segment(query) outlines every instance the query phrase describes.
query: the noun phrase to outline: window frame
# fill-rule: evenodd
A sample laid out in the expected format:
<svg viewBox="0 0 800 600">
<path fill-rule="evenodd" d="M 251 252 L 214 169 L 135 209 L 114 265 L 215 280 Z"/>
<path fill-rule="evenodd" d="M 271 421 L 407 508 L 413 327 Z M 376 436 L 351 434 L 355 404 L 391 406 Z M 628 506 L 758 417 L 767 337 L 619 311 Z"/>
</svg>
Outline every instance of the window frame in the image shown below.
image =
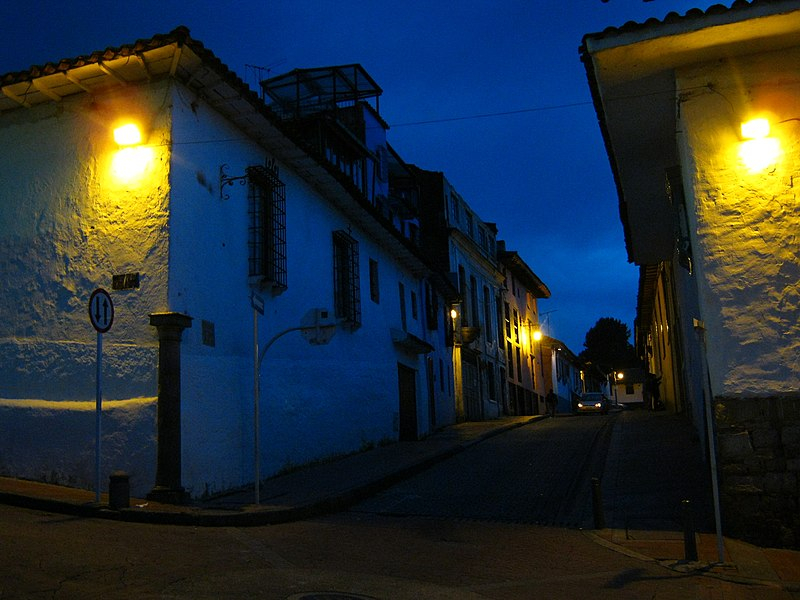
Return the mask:
<svg viewBox="0 0 800 600">
<path fill-rule="evenodd" d="M 249 218 L 248 239 L 248 280 L 250 284 L 262 289 L 271 288 L 274 293 L 279 293 L 288 288 L 286 238 L 286 203 L 285 184 L 279 179 L 277 167 L 251 166 L 246 169 L 248 185 L 248 214 Z"/>
<path fill-rule="evenodd" d="M 369 273 L 370 295 L 370 299 L 376 304 L 380 304 L 380 292 L 379 269 L 379 265 L 377 260 L 370 258 L 369 261 Z"/>
<path fill-rule="evenodd" d="M 334 304 L 336 317 L 342 320 L 345 325 L 355 329 L 361 326 L 361 309 L 358 242 L 347 231 L 337 230 L 332 233 L 333 247 L 333 266 Z"/>
</svg>

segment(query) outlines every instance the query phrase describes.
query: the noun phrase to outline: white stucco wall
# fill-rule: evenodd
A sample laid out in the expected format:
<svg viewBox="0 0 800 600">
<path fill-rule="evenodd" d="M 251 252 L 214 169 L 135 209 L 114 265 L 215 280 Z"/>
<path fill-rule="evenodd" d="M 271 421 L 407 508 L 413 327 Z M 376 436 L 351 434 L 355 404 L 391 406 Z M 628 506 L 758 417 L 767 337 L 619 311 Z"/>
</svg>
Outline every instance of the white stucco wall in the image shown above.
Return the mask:
<svg viewBox="0 0 800 600">
<path fill-rule="evenodd" d="M 146 314 L 166 307 L 167 212 L 169 192 L 165 151 L 169 119 L 161 104 L 166 88 L 159 84 L 123 95 L 67 98 L 60 102 L 0 114 L 0 181 L 0 267 L 5 275 L 0 304 L 0 439 L 4 440 L 0 462 L 2 472 L 29 477 L 86 486 L 92 485 L 82 466 L 87 448 L 94 448 L 94 417 L 96 334 L 89 322 L 87 308 L 91 291 L 100 286 L 111 292 L 112 274 L 139 272 L 141 289 L 111 293 L 116 309 L 113 327 L 104 337 L 103 397 L 110 402 L 138 399 L 109 405 L 104 431 L 103 479 L 111 469 L 126 468 L 134 472 L 133 489 L 141 492 L 153 464 L 145 449 L 154 452 L 152 423 L 140 417 L 152 413 L 156 386 L 156 340 Z M 142 179 L 124 182 L 111 174 L 117 150 L 110 132 L 117 117 L 130 113 L 147 117 L 146 132 L 151 160 Z M 124 454 L 113 449 L 125 446 Z"/>
<path fill-rule="evenodd" d="M 286 328 L 298 325 L 308 308 L 333 308 L 333 230 L 347 230 L 359 242 L 362 326 L 354 331 L 340 330 L 329 346 L 309 346 L 297 331 L 276 342 L 262 364 L 261 443 L 262 477 L 290 466 L 398 438 L 398 361 L 416 370 L 417 430 L 424 436 L 436 425 L 452 422 L 452 385 L 440 390 L 439 358 L 448 360 L 443 376 L 452 377 L 443 326 L 431 331 L 425 325 L 424 291 L 420 277 L 399 266 L 382 242 L 361 230 L 278 159 L 264 151 L 180 84 L 164 82 L 119 96 L 84 98 L 0 115 L 0 178 L 4 183 L 0 206 L 0 265 L 8 276 L 0 300 L 0 473 L 84 487 L 93 487 L 95 360 L 96 335 L 88 320 L 87 303 L 93 288 L 109 289 L 116 307 L 114 326 L 104 337 L 103 483 L 111 470 L 124 469 L 130 473 L 132 494 L 143 495 L 154 485 L 157 339 L 147 315 L 172 310 L 194 318 L 182 341 L 182 483 L 193 496 L 212 493 L 253 481 L 253 314 L 249 299 L 247 233 L 247 186 L 226 187 L 230 200 L 220 199 L 219 166 L 227 163 L 229 176 L 244 175 L 246 168 L 276 158 L 286 190 L 288 290 L 274 297 L 265 292 L 266 314 L 258 318 L 260 344 Z M 145 126 L 149 165 L 142 177 L 124 182 L 109 175 L 118 147 L 111 141 L 110 124 L 116 117 L 133 112 Z M 407 292 L 407 331 L 434 345 L 434 387 L 438 401 L 436 424 L 430 424 L 425 355 L 408 355 L 392 342 L 390 328 L 401 328 L 398 285 L 402 281 Z M 112 274 L 140 273 L 140 289 L 111 291 Z M 369 294 L 369 258 L 379 261 L 381 302 L 371 302 Z M 203 320 L 214 326 L 214 346 L 203 344 Z M 418 318 L 411 317 L 410 291 L 418 296 Z"/>
<path fill-rule="evenodd" d="M 424 340 L 437 335 L 436 346 L 445 346 L 442 328 L 430 334 L 423 325 L 423 297 L 419 278 L 400 268 L 381 243 L 359 229 L 281 161 L 248 140 L 201 101 L 191 105 L 185 92 L 173 96 L 174 107 L 169 308 L 195 318 L 191 329 L 184 331 L 182 349 L 183 484 L 195 495 L 246 483 L 253 478 L 253 319 L 248 280 L 247 215 L 247 185 L 226 187 L 227 200 L 219 199 L 218 168 L 226 163 L 228 176 L 241 176 L 248 166 L 263 165 L 267 159 L 277 159 L 280 177 L 286 186 L 287 289 L 275 297 L 264 290 L 265 314 L 257 318 L 261 345 L 278 333 L 299 323 L 309 308 L 333 308 L 333 230 L 347 230 L 359 243 L 362 326 L 354 331 L 339 330 L 329 346 L 310 346 L 297 331 L 277 340 L 266 355 L 262 366 L 261 443 L 262 477 L 284 468 L 397 438 L 398 398 L 397 361 L 417 369 L 418 430 L 427 433 L 427 388 L 423 357 L 402 355 L 391 341 L 390 327 L 401 328 L 398 281 L 417 294 L 420 318 L 413 320 L 407 300 L 408 330 Z M 371 302 L 369 292 L 369 258 L 379 261 L 380 303 Z M 214 323 L 216 342 L 214 348 L 202 344 L 201 319 Z"/>
<path fill-rule="evenodd" d="M 687 198 L 692 205 L 692 232 L 702 316 L 707 330 L 708 355 L 713 394 L 727 396 L 763 396 L 796 392 L 800 385 L 800 255 L 797 251 L 800 216 L 797 193 L 800 125 L 798 106 L 800 83 L 795 74 L 800 51 L 791 50 L 705 65 L 679 73 L 678 88 L 689 90 L 680 106 L 682 141 L 680 149 L 686 178 Z M 772 117 L 772 136 L 779 140 L 782 153 L 777 162 L 759 172 L 748 172 L 740 158 L 739 123 L 752 113 L 767 111 Z"/>
</svg>

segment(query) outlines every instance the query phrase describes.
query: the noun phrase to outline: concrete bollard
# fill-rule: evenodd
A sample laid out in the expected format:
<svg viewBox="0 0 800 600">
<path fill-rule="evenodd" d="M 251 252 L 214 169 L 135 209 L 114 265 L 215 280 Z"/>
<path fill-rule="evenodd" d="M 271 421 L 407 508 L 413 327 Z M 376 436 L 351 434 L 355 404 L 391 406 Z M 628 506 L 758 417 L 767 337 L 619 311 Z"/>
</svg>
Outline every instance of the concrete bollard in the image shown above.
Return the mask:
<svg viewBox="0 0 800 600">
<path fill-rule="evenodd" d="M 123 471 L 115 471 L 110 474 L 109 485 L 109 507 L 113 510 L 119 510 L 123 508 L 129 508 L 130 504 L 130 492 L 129 475 Z"/>
<path fill-rule="evenodd" d="M 601 483 L 599 478 L 591 478 L 592 499 L 593 505 L 594 527 L 596 529 L 605 529 L 605 521 L 602 503 Z"/>
<path fill-rule="evenodd" d="M 681 501 L 682 509 L 684 532 L 684 548 L 685 560 L 688 562 L 696 562 L 698 559 L 698 555 L 693 520 L 692 508 L 689 499 Z"/>
</svg>

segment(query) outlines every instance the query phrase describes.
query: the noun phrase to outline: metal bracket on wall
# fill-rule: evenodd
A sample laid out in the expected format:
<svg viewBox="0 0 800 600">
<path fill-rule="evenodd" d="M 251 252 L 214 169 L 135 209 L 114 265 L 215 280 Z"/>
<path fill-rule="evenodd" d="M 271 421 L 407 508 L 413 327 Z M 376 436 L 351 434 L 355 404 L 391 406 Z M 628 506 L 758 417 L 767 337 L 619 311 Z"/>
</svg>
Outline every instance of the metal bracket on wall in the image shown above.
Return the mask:
<svg viewBox="0 0 800 600">
<path fill-rule="evenodd" d="M 226 200 L 230 199 L 230 195 L 224 193 L 225 186 L 231 186 L 237 181 L 244 186 L 248 178 L 247 174 L 240 176 L 230 176 L 226 173 L 228 166 L 226 163 L 219 166 L 219 182 L 220 200 Z"/>
</svg>

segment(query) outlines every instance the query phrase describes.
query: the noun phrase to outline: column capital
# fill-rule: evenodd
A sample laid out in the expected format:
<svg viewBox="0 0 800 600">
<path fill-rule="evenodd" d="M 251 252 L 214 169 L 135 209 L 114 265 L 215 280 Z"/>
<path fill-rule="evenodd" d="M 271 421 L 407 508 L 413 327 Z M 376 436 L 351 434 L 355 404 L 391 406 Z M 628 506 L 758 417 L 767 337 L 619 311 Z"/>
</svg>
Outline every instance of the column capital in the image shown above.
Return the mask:
<svg viewBox="0 0 800 600">
<path fill-rule="evenodd" d="M 169 327 L 181 329 L 190 328 L 193 318 L 180 312 L 159 312 L 149 314 L 150 321 L 150 325 L 158 328 L 163 327 Z"/>
</svg>

